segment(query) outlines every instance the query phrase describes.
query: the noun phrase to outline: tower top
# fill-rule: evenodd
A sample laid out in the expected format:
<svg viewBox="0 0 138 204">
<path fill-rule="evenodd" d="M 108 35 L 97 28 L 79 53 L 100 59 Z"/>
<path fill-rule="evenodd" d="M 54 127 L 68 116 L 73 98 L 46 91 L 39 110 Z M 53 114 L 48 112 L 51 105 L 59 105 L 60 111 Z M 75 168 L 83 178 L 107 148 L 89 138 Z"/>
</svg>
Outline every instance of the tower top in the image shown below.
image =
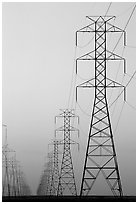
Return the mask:
<svg viewBox="0 0 138 204">
<path fill-rule="evenodd" d="M 112 20 L 116 18 L 116 16 L 109 16 L 103 15 L 105 16 L 87 16 L 85 17 L 94 22 L 104 22 L 102 21 L 106 22 Z"/>
</svg>

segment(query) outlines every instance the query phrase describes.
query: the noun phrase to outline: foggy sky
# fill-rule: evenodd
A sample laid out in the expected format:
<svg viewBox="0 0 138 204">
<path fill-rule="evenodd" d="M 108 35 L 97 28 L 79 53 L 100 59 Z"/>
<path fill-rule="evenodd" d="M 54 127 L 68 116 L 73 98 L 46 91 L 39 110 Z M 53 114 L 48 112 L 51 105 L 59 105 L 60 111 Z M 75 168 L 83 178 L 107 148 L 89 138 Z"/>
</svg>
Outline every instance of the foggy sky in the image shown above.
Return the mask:
<svg viewBox="0 0 138 204">
<path fill-rule="evenodd" d="M 3 3 L 2 26 L 2 61 L 3 69 L 2 73 L 3 81 L 3 123 L 8 125 L 8 142 L 10 147 L 16 150 L 17 154 L 17 158 L 21 163 L 22 168 L 33 193 L 35 194 L 38 186 L 48 150 L 48 144 L 54 136 L 54 131 L 56 127 L 54 123 L 54 118 L 59 112 L 59 108 L 75 108 L 75 98 L 73 95 L 73 87 L 86 79 L 92 78 L 94 72 L 91 67 L 79 70 L 79 74 L 75 82 L 75 72 L 74 61 L 76 57 L 93 50 L 93 42 L 87 46 L 83 46 L 89 41 L 90 36 L 86 37 L 82 34 L 79 39 L 79 45 L 85 48 L 75 48 L 75 32 L 89 23 L 84 16 L 89 15 L 105 15 L 109 3 L 91 3 Z M 125 195 L 135 195 L 135 173 L 136 165 L 135 128 L 136 124 L 135 119 L 135 110 L 129 105 L 135 106 L 135 76 L 127 88 L 127 100 L 130 105 L 124 104 L 123 111 L 115 133 L 114 133 L 122 106 L 123 102 L 123 96 L 120 97 L 114 111 L 113 116 L 112 115 L 114 107 L 110 108 L 111 114 L 111 118 L 117 155 L 123 189 Z M 81 111 L 78 105 L 76 105 L 76 114 L 80 116 L 80 138 L 73 136 L 71 137 L 81 144 L 79 153 L 76 146 L 72 148 L 74 165 L 76 176 L 76 180 L 79 193 L 80 183 L 80 176 L 82 176 L 82 172 L 88 134 L 91 113 L 93 101 L 93 91 L 79 90 L 78 102 L 86 114 Z M 127 46 L 123 52 L 123 41 L 122 39 L 114 53 L 121 54 L 127 59 L 127 73 L 131 76 L 135 69 L 135 12 L 126 28 L 127 36 Z M 112 3 L 108 15 L 116 15 L 115 25 L 123 29 L 126 24 L 135 3 Z M 113 65 L 110 61 L 108 64 L 108 76 L 114 80 L 118 69 L 119 63 Z M 112 34 L 108 43 L 109 48 L 111 51 L 119 38 L 118 34 Z M 116 80 L 121 83 L 123 76 L 123 67 L 121 64 Z M 114 90 L 110 101 L 113 101 L 118 92 Z M 122 82 L 126 84 L 130 78 L 127 74 Z M 69 98 L 71 83 L 72 78 L 73 79 L 70 102 Z M 73 99 L 73 105 L 70 104 Z"/>
</svg>

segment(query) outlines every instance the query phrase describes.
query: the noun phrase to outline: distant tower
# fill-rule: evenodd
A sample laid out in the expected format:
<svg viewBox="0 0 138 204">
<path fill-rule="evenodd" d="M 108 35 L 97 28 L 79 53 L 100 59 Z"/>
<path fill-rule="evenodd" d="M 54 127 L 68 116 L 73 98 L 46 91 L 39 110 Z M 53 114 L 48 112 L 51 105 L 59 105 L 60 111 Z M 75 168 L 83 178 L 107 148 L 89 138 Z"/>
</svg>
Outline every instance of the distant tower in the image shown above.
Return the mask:
<svg viewBox="0 0 138 204">
<path fill-rule="evenodd" d="M 48 156 L 49 160 L 47 164 L 48 172 L 47 188 L 47 193 L 45 194 L 49 195 L 52 195 L 52 189 L 53 183 L 52 185 L 53 179 L 53 153 L 51 152 L 47 154 L 49 155 Z"/>
<path fill-rule="evenodd" d="M 13 173 L 11 169 L 12 169 L 12 164 L 10 156 L 11 153 L 15 153 L 15 151 L 10 149 L 8 146 L 7 133 L 7 125 L 3 124 L 3 126 L 5 129 L 5 139 L 4 144 L 2 148 L 2 163 L 3 169 L 2 167 L 3 173 L 2 171 L 3 176 L 1 177 L 3 177 L 2 186 L 2 195 L 5 196 L 10 196 L 8 197 L 12 196 L 11 181 L 12 173 Z"/>
<path fill-rule="evenodd" d="M 82 196 L 93 195 L 93 187 L 96 182 L 97 178 L 101 172 L 103 176 L 114 196 L 122 196 L 123 194 L 117 159 L 113 137 L 113 135 L 109 113 L 106 91 L 107 91 L 107 88 L 124 87 L 125 91 L 125 87 L 118 83 L 108 78 L 107 77 L 107 60 L 123 60 L 124 64 L 124 73 L 125 71 L 125 59 L 114 53 L 107 50 L 107 33 L 114 32 L 123 32 L 124 36 L 124 44 L 125 42 L 125 31 L 113 25 L 109 22 L 116 17 L 112 16 L 97 16 L 93 17 L 89 16 L 87 17 L 92 23 L 76 32 L 76 46 L 77 44 L 77 38 L 79 32 L 84 32 L 94 33 L 94 40 L 95 38 L 94 46 L 94 50 L 76 59 L 76 73 L 77 71 L 77 62 L 83 60 L 94 60 L 94 66 L 95 74 L 94 78 L 84 82 L 76 87 L 76 88 L 94 88 L 95 92 L 95 96 L 89 132 L 87 148 L 86 153 L 83 173 L 81 187 L 80 195 Z M 77 97 L 77 90 L 76 95 Z"/>
<path fill-rule="evenodd" d="M 54 156 L 53 163 L 53 170 L 52 181 L 53 179 L 52 186 L 52 195 L 57 195 L 58 188 L 59 176 L 59 149 L 58 151 L 59 147 L 58 149 L 60 142 L 61 141 L 55 140 L 53 142 L 54 151 L 53 152 L 53 158 Z"/>
<path fill-rule="evenodd" d="M 8 155 L 8 151 L 7 136 L 7 125 L 4 124 L 2 125 L 5 129 L 5 139 L 4 144 L 2 148 L 2 157 L 3 173 L 4 177 L 3 175 L 2 188 L 2 195 L 5 196 L 9 196 L 11 195 L 10 190 L 10 185 L 9 170 L 9 166 Z"/>
<path fill-rule="evenodd" d="M 67 195 L 71 195 L 75 196 L 77 195 L 77 191 L 76 187 L 74 171 L 72 160 L 71 151 L 71 144 L 77 144 L 71 138 L 71 132 L 74 131 L 78 131 L 78 129 L 74 128 L 71 124 L 71 119 L 76 117 L 72 110 L 64 109 L 66 110 L 62 110 L 62 113 L 55 118 L 63 118 L 63 126 L 57 129 L 56 128 L 56 133 L 60 131 L 64 132 L 63 133 L 63 142 L 61 142 L 59 143 L 63 145 L 63 154 L 61 166 L 59 177 L 58 192 L 58 196 Z"/>
<path fill-rule="evenodd" d="M 3 161 L 3 179 L 2 183 L 3 189 L 2 195 L 5 196 L 11 196 L 10 181 L 10 163 L 8 155 L 9 151 L 7 146 L 4 146 L 2 151 Z"/>
<path fill-rule="evenodd" d="M 49 189 L 49 174 L 48 163 L 46 163 L 45 166 L 45 168 L 40 179 L 40 181 L 37 191 L 37 195 L 48 195 Z"/>
<path fill-rule="evenodd" d="M 52 143 L 48 144 L 53 146 L 53 151 L 49 153 L 52 155 L 52 167 L 51 176 L 51 180 L 50 184 L 48 184 L 50 188 L 50 195 L 57 195 L 58 188 L 59 176 L 59 153 L 60 153 L 58 149 L 59 149 L 60 140 L 58 140 L 54 139 Z"/>
<path fill-rule="evenodd" d="M 23 172 L 20 172 L 18 162 L 16 159 L 16 152 L 13 150 L 9 148 L 7 137 L 7 125 L 4 125 L 3 123 L 3 127 L 5 127 L 5 139 L 4 144 L 2 148 L 2 194 L 3 198 L 5 196 L 11 197 L 9 196 L 19 196 L 31 194 L 30 188 L 29 187 L 26 183 L 23 176 Z"/>
</svg>

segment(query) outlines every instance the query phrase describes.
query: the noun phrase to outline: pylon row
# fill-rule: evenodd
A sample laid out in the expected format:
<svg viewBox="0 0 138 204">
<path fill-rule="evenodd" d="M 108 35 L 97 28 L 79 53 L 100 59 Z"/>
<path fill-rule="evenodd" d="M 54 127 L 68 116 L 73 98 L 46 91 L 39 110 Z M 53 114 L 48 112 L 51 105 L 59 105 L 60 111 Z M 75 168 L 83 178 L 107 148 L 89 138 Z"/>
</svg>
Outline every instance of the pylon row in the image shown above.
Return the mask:
<svg viewBox="0 0 138 204">
<path fill-rule="evenodd" d="M 19 161 L 17 161 L 16 157 L 16 153 L 14 150 L 10 149 L 8 144 L 7 141 L 7 130 L 6 131 L 6 141 L 2 148 L 2 196 L 6 196 L 10 197 L 13 196 L 22 196 L 31 195 L 31 192 L 29 186 L 28 186 L 26 181 L 25 176 L 21 168 Z M 5 128 L 7 129 L 7 127 Z"/>
<path fill-rule="evenodd" d="M 73 144 L 79 144 L 77 143 L 71 139 L 71 135 L 74 131 L 78 133 L 79 133 L 78 129 L 74 128 L 72 124 L 75 118 L 79 117 L 75 115 L 73 110 L 64 109 L 66 110 L 61 110 L 61 114 L 55 117 L 55 121 L 56 123 L 58 117 L 58 119 L 62 118 L 63 122 L 63 126 L 60 127 L 55 130 L 55 137 L 52 143 L 48 144 L 53 146 L 53 151 L 49 152 L 47 158 L 48 156 L 48 161 L 45 165 L 45 167 L 41 177 L 39 186 L 37 192 L 38 195 L 59 196 L 66 195 L 71 195 L 76 196 L 77 194 L 77 189 L 75 180 L 75 176 L 73 163 L 72 159 L 71 146 Z M 61 132 L 62 134 L 63 139 L 59 139 L 60 135 L 61 136 Z M 60 147 L 60 152 L 59 150 Z"/>
</svg>

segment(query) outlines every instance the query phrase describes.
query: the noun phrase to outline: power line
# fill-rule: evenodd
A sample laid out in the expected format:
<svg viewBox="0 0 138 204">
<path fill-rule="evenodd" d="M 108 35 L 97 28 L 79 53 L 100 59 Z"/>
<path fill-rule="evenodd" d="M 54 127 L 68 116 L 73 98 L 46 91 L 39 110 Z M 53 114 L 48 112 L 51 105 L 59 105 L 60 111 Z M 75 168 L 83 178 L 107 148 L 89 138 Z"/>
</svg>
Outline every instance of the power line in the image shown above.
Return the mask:
<svg viewBox="0 0 138 204">
<path fill-rule="evenodd" d="M 135 5 L 130 15 L 124 28 L 124 30 L 127 28 L 128 24 L 129 23 L 132 16 L 135 10 L 136 6 Z M 117 42 L 112 52 L 115 50 L 118 45 L 123 34 L 122 32 L 120 36 L 120 37 Z"/>
<path fill-rule="evenodd" d="M 125 74 L 131 78 L 132 76 L 129 74 L 127 73 Z M 135 78 L 132 79 L 137 80 Z"/>
<path fill-rule="evenodd" d="M 119 97 L 120 97 L 124 90 L 122 90 L 115 100 L 111 103 L 109 107 L 111 107 L 116 101 L 116 99 L 117 101 Z M 135 71 L 128 82 L 125 87 L 127 87 L 133 78 L 136 73 L 136 71 Z"/>
<path fill-rule="evenodd" d="M 112 2 L 110 2 L 106 12 L 105 15 L 106 16 L 109 11 L 109 10 L 111 6 Z"/>
<path fill-rule="evenodd" d="M 134 110 L 136 110 L 136 108 L 132 105 L 126 101 L 125 101 L 127 105 L 128 105 Z"/>
<path fill-rule="evenodd" d="M 121 12 L 121 13 L 116 16 L 119 17 L 123 15 L 129 11 L 129 10 L 133 8 L 134 5 L 130 7 L 123 12 Z"/>
<path fill-rule="evenodd" d="M 73 86 L 73 80 L 74 72 L 75 68 L 74 70 L 75 65 L 76 53 L 76 46 L 75 48 L 73 62 L 73 67 L 72 71 L 71 82 L 69 94 L 68 102 L 68 106 L 69 108 L 69 104 L 71 99 L 72 90 Z"/>
<path fill-rule="evenodd" d="M 76 103 L 83 114 L 84 114 L 89 117 L 91 117 L 91 114 L 90 116 L 87 112 L 86 114 L 86 110 L 85 112 L 81 107 L 77 101 Z"/>
<path fill-rule="evenodd" d="M 90 39 L 91 40 L 84 45 L 82 46 L 76 46 L 79 48 L 83 48 L 87 46 L 93 41 L 94 37 L 94 36 Z"/>
<path fill-rule="evenodd" d="M 122 114 L 125 103 L 124 101 L 119 115 L 119 116 L 116 126 L 114 133 L 115 132 L 116 133 L 117 128 Z"/>
<path fill-rule="evenodd" d="M 118 101 L 116 101 L 115 104 L 112 114 L 112 118 L 113 117 L 116 107 Z M 121 83 L 122 85 L 125 77 L 125 74 L 124 73 Z M 121 88 L 119 88 L 118 95 L 119 93 Z"/>
<path fill-rule="evenodd" d="M 121 64 L 121 62 L 120 60 L 117 72 L 115 78 L 115 82 L 117 79 L 117 78 Z M 121 57 L 123 57 L 125 49 L 125 48 L 124 46 L 122 52 Z M 113 90 L 112 88 L 111 94 L 109 99 L 109 103 L 110 101 L 112 96 Z M 121 84 L 122 84 L 124 78 L 124 74 L 123 77 Z"/>
<path fill-rule="evenodd" d="M 136 4 L 133 9 L 129 18 L 124 29 L 125 30 L 128 25 L 129 22 L 135 10 L 136 6 Z"/>
</svg>

